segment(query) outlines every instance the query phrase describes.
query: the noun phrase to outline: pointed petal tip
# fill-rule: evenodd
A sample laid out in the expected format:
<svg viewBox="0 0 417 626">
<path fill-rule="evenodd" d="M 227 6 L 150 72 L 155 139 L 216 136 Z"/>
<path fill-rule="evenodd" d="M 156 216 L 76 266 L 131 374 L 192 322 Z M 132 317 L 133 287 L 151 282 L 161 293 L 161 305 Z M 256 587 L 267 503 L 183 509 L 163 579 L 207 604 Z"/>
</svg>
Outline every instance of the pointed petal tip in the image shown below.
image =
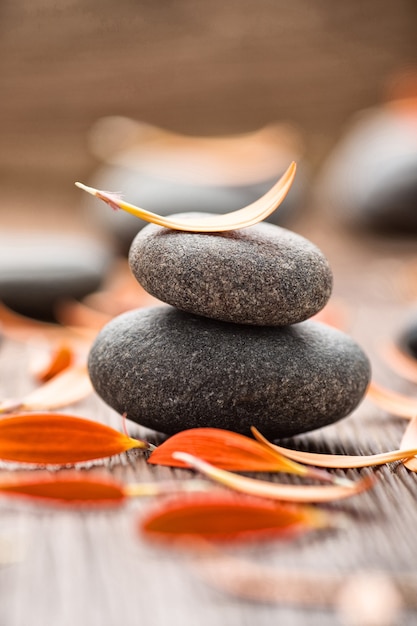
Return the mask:
<svg viewBox="0 0 417 626">
<path fill-rule="evenodd" d="M 94 196 L 98 195 L 97 194 L 97 190 L 95 188 L 91 187 L 88 186 L 82 183 L 77 181 L 76 183 L 75 181 L 75 186 L 81 189 Z"/>
</svg>

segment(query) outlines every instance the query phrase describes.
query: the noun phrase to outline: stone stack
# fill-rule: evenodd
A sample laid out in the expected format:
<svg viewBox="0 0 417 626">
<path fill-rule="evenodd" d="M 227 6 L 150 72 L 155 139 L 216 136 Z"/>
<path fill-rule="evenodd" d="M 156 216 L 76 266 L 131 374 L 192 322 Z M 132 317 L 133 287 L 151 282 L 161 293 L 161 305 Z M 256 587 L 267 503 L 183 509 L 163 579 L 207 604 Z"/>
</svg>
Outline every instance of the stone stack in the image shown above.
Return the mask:
<svg viewBox="0 0 417 626">
<path fill-rule="evenodd" d="M 169 305 L 131 311 L 115 318 L 98 335 L 89 356 L 89 369 L 93 386 L 107 404 L 145 427 L 168 434 L 195 427 L 219 427 L 249 435 L 252 424 L 271 439 L 282 438 L 328 425 L 350 413 L 362 399 L 370 379 L 370 367 L 367 357 L 353 340 L 341 332 L 308 319 L 323 308 L 331 295 L 332 277 L 328 262 L 319 249 L 303 237 L 272 224 L 262 223 L 249 228 L 222 233 L 199 234 L 170 230 L 151 224 L 138 233 L 130 249 L 129 262 L 134 276 L 147 291 Z"/>
</svg>

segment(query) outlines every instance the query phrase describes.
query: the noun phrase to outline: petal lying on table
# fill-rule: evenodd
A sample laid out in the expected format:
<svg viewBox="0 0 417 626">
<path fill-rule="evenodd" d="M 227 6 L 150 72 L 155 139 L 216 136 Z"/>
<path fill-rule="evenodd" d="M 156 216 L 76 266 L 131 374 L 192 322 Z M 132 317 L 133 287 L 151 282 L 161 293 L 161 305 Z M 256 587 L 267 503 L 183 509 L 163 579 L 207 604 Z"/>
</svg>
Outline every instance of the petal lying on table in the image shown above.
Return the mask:
<svg viewBox="0 0 417 626">
<path fill-rule="evenodd" d="M 149 449 L 153 446 L 144 441 L 132 438 L 106 425 L 80 417 L 50 413 L 23 413 L 9 416 L 0 420 L 0 459 L 15 462 L 45 465 L 64 465 L 104 458 L 123 453 L 134 448 Z"/>
<path fill-rule="evenodd" d="M 5 400 L 0 403 L 0 414 L 13 412 L 19 410 L 28 411 L 51 410 L 68 406 L 76 403 L 86 398 L 93 390 L 88 374 L 87 369 L 85 365 L 69 367 L 44 384 L 27 395 L 23 398 L 15 400 Z"/>
<path fill-rule="evenodd" d="M 326 468 L 338 468 L 342 469 L 368 467 L 384 464 L 409 458 L 417 454 L 417 440 L 414 441 L 414 448 L 404 448 L 389 452 L 372 455 L 354 455 L 328 454 L 304 452 L 287 448 L 273 444 L 266 439 L 256 428 L 252 427 L 252 431 L 257 440 L 261 442 L 285 456 L 298 462 Z"/>
<path fill-rule="evenodd" d="M 387 389 L 373 382 L 370 383 L 366 397 L 388 412 L 393 413 L 394 415 L 410 419 L 417 415 L 417 398 L 412 398 Z"/>
<path fill-rule="evenodd" d="M 124 485 L 108 476 L 97 476 L 91 477 L 75 472 L 60 472 L 55 474 L 14 474 L 7 480 L 0 481 L 0 495 L 22 499 L 38 504 L 62 505 L 98 507 L 103 506 L 117 507 L 124 504 L 126 499 L 134 497 L 146 497 L 185 492 L 206 491 L 210 483 L 196 480 L 154 482 L 150 483 L 139 483 Z"/>
<path fill-rule="evenodd" d="M 303 531 L 329 526 L 329 516 L 324 512 L 305 506 L 292 506 L 239 496 L 228 493 L 215 493 L 205 495 L 183 496 L 165 502 L 145 516 L 141 522 L 141 530 L 147 537 L 158 540 L 187 541 L 193 546 L 199 547 L 198 540 L 234 541 L 268 539 L 275 537 L 290 537 Z"/>
<path fill-rule="evenodd" d="M 0 495 L 22 499 L 40 504 L 70 505 L 77 506 L 81 505 L 96 506 L 119 506 L 124 504 L 127 496 L 122 485 L 109 477 L 98 477 L 90 478 L 74 473 L 44 474 L 40 476 L 16 476 L 6 481 L 0 481 Z"/>
<path fill-rule="evenodd" d="M 369 489 L 375 482 L 375 478 L 371 475 L 348 486 L 336 485 L 321 486 L 311 485 L 298 485 L 282 484 L 254 479 L 241 476 L 218 468 L 190 454 L 178 451 L 174 453 L 175 458 L 183 461 L 193 468 L 214 481 L 235 490 L 249 495 L 266 498 L 291 502 L 306 503 L 314 503 L 329 502 L 350 497 Z"/>
<path fill-rule="evenodd" d="M 189 453 L 212 464 L 221 469 L 236 471 L 269 472 L 284 472 L 332 483 L 349 482 L 326 472 L 307 467 L 290 460 L 277 451 L 243 435 L 228 430 L 213 428 L 196 428 L 180 432 L 168 439 L 155 449 L 147 461 L 152 464 L 179 467 L 188 467 L 187 463 L 175 457 L 174 453 L 179 450 Z"/>
</svg>

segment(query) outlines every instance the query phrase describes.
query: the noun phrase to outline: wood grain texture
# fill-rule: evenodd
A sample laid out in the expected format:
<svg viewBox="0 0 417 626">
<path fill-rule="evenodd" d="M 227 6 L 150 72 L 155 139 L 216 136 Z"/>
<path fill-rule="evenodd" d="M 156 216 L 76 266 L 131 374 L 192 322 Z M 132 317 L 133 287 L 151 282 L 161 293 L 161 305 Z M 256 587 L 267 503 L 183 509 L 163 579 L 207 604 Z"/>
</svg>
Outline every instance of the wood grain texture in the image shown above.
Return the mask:
<svg viewBox="0 0 417 626">
<path fill-rule="evenodd" d="M 274 621 L 290 625 L 336 625 L 346 623 L 334 608 L 298 607 L 290 603 L 264 604 L 242 600 L 220 591 L 200 578 L 189 557 L 167 552 L 146 543 L 138 531 L 139 516 L 152 505 L 151 499 L 133 500 L 123 510 L 88 512 L 56 510 L 13 503 L 2 497 L 0 535 L 14 542 L 18 550 L 18 562 L 0 567 L 2 598 L 0 605 L 0 624 L 7 626 L 42 626 L 49 624 L 91 626 L 135 625 L 146 621 L 158 626 L 171 623 L 232 626 L 256 624 L 267 626 Z M 400 577 L 410 610 L 401 613 L 396 624 L 412 625 L 417 616 L 414 599 L 417 595 L 417 544 L 415 540 L 417 479 L 398 462 L 375 470 L 378 480 L 374 489 L 349 501 L 329 505 L 343 520 L 337 528 L 302 537 L 290 542 L 275 542 L 225 551 L 230 555 L 279 572 L 325 575 L 348 581 L 360 573 L 384 573 L 393 581 Z M 371 357 L 375 377 L 398 390 L 415 394 L 417 389 L 392 373 L 379 357 L 378 349 L 385 338 L 394 336 L 412 302 L 407 291 L 397 287 L 412 255 L 405 242 L 349 238 L 348 234 L 326 226 L 317 231 L 314 225 L 302 222 L 299 230 L 313 238 L 329 256 L 336 275 L 336 297 L 343 297 L 350 311 L 350 333 L 360 341 Z M 285 442 L 303 449 L 321 452 L 375 453 L 397 447 L 407 422 L 386 414 L 366 400 L 353 415 L 335 425 Z M 88 464 L 87 472 L 105 471 L 126 482 L 158 480 L 192 474 L 185 470 L 148 466 L 141 451 L 133 451 L 104 463 Z M 30 390 L 33 384 L 26 370 L 31 347 L 6 340 L 0 351 L 0 396 L 15 396 Z M 120 418 L 95 395 L 67 411 L 120 427 Z M 128 424 L 132 435 L 145 436 L 157 442 L 161 437 L 134 424 Z M 355 478 L 372 470 L 347 470 L 346 475 Z M 397 284 L 396 291 L 385 289 L 390 282 Z M 270 477 L 274 480 L 298 481 L 294 478 Z M 388 262 L 394 252 L 396 263 Z"/>
<path fill-rule="evenodd" d="M 387 77 L 405 64 L 417 62 L 415 39 L 416 7 L 411 0 L 340 3 L 300 0 L 289 3 L 251 0 L 203 3 L 204 11 L 192 0 L 165 3 L 121 1 L 103 0 L 73 0 L 53 1 L 4 0 L 0 8 L 1 135 L 0 160 L 2 226 L 83 231 L 91 228 L 79 209 L 79 196 L 72 181 L 85 178 L 97 166 L 87 148 L 86 133 L 100 115 L 124 114 L 182 132 L 209 134 L 250 130 L 275 119 L 291 120 L 304 131 L 313 166 L 336 140 L 349 117 L 358 109 L 378 103 Z M 299 607 L 289 604 L 257 604 L 224 594 L 199 578 L 191 559 L 147 545 L 138 532 L 138 519 L 153 504 L 149 499 L 131 501 L 123 510 L 85 512 L 20 505 L 0 497 L 0 626 L 135 626 L 139 624 L 219 626 L 338 626 L 346 623 L 334 609 Z M 375 470 L 379 479 L 375 489 L 352 500 L 327 507 L 343 515 L 343 526 L 289 542 L 276 542 L 225 552 L 279 572 L 324 573 L 347 580 L 361 572 L 383 572 L 391 579 L 401 578 L 408 606 L 393 624 L 411 626 L 416 623 L 417 571 L 416 562 L 417 478 L 398 463 Z M 391 372 L 381 359 L 379 350 L 401 327 L 417 297 L 417 285 L 405 263 L 416 259 L 415 240 L 380 239 L 344 231 L 329 207 L 309 206 L 292 227 L 321 247 L 329 260 L 335 276 L 334 299 L 342 299 L 348 307 L 348 332 L 368 350 L 376 380 L 402 392 L 417 395 L 417 388 Z M 284 443 L 317 452 L 375 453 L 398 447 L 406 423 L 365 402 L 353 415 L 338 424 Z M 34 388 L 28 370 L 31 346 L 5 340 L 0 346 L 0 398 L 21 396 Z M 141 452 L 133 451 L 104 463 L 92 463 L 85 471 L 110 473 L 125 482 L 182 477 L 189 472 L 147 465 Z M 120 418 L 95 396 L 68 411 L 120 428 Z M 130 424 L 131 433 L 159 442 L 161 437 Z M 347 471 L 352 478 L 370 471 Z M 8 467 L 0 464 L 0 476 Z"/>
</svg>

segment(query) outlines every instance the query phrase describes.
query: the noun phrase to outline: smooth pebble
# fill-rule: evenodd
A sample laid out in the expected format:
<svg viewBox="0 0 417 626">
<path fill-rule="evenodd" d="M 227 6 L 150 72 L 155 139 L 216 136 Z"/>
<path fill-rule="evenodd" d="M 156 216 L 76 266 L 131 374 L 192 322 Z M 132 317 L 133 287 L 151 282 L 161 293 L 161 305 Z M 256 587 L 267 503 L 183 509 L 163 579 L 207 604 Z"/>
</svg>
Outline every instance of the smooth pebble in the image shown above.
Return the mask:
<svg viewBox="0 0 417 626">
<path fill-rule="evenodd" d="M 286 437 L 330 424 L 349 414 L 362 399 L 370 378 L 370 366 L 367 357 L 352 339 L 339 331 L 312 321 L 285 328 L 257 327 L 231 324 L 184 313 L 166 306 L 131 311 L 115 318 L 99 333 L 89 355 L 89 372 L 94 387 L 103 400 L 115 410 L 148 428 L 168 434 L 195 427 L 219 427 L 249 435 L 251 425 L 255 426 L 266 436 L 272 439 Z"/>
<path fill-rule="evenodd" d="M 188 312 L 219 320 L 242 324 L 283 326 L 296 323 L 309 318 L 322 309 L 330 297 L 332 286 L 332 274 L 327 260 L 318 248 L 301 236 L 275 225 L 261 223 L 248 228 L 222 233 L 191 233 L 169 230 L 153 224 L 146 226 L 136 237 L 132 244 L 129 256 L 129 264 L 136 279 L 148 292 L 162 301 Z"/>
</svg>

